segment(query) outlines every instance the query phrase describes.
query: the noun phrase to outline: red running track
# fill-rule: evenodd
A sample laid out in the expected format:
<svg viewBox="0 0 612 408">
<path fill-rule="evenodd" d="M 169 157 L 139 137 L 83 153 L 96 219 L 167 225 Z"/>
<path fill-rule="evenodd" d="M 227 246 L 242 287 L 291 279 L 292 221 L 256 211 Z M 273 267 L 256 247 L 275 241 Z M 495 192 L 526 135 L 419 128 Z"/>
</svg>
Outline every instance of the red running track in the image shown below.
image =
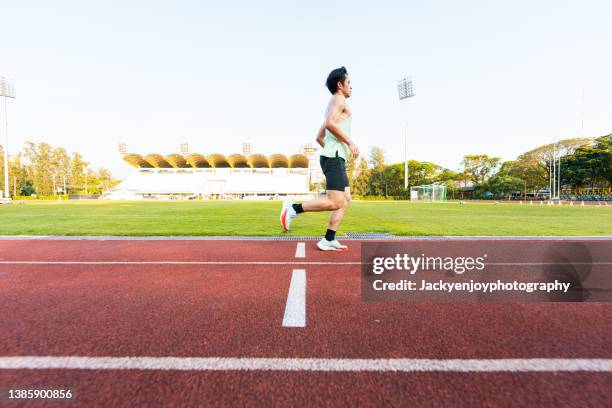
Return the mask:
<svg viewBox="0 0 612 408">
<path fill-rule="evenodd" d="M 0 242 L 0 357 L 30 356 L 305 358 L 338 359 L 481 359 L 528 358 L 612 359 L 612 306 L 608 303 L 377 303 L 360 301 L 360 241 L 348 241 L 349 252 L 325 253 L 317 251 L 313 242 L 306 242 L 306 258 L 295 258 L 296 241 L 115 241 L 10 240 Z M 612 372 L 404 372 L 220 371 L 35 369 L 0 369 L 0 387 L 70 387 L 76 392 L 76 405 L 101 406 L 167 405 L 226 405 L 257 406 L 318 405 L 471 406 L 476 405 L 607 406 L 612 398 Z M 413 241 L 414 250 L 467 256 L 486 250 L 490 260 L 534 259 L 551 243 L 546 241 Z M 293 268 L 307 270 L 306 328 L 281 327 Z M 593 262 L 612 262 L 611 241 L 588 242 Z"/>
</svg>

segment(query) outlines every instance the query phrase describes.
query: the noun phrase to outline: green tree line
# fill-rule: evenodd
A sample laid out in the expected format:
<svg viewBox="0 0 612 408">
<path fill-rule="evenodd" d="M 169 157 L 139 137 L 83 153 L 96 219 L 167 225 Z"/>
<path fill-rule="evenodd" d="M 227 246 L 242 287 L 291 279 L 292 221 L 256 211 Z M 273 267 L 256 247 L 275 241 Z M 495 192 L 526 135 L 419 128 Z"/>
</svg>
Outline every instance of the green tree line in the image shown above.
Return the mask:
<svg viewBox="0 0 612 408">
<path fill-rule="evenodd" d="M 88 167 L 89 163 L 84 161 L 82 156 L 76 152 L 69 154 L 64 148 L 52 146 L 46 143 L 40 143 L 26 142 L 25 147 L 16 154 L 9 156 L 9 190 L 11 195 L 24 196 L 36 195 L 41 196 L 48 196 L 62 194 L 100 194 L 104 191 L 115 186 L 119 182 L 112 177 L 109 170 L 102 167 L 96 171 Z M 4 164 L 0 170 L 0 182 L 4 188 Z M 4 149 L 0 145 L 0 157 L 3 164 L 4 158 Z"/>
<path fill-rule="evenodd" d="M 479 197 L 495 196 L 500 197 L 513 193 L 533 193 L 548 187 L 549 168 L 555 150 L 561 158 L 561 183 L 563 188 L 597 187 L 602 188 L 612 187 L 612 134 L 593 139 L 579 138 L 561 140 L 554 146 L 548 143 L 520 155 L 515 160 L 502 162 L 499 157 L 491 157 L 485 154 L 464 155 L 461 169 L 457 171 L 450 170 L 434 163 L 409 160 L 409 186 L 437 183 L 445 183 L 449 198 L 459 198 L 467 185 L 473 185 L 472 196 Z M 25 147 L 18 153 L 9 157 L 9 185 L 11 194 L 47 196 L 58 194 L 99 194 L 119 184 L 107 169 L 101 168 L 96 171 L 90 169 L 79 153 L 68 153 L 64 148 L 52 146 L 46 143 L 27 142 Z M 379 147 L 373 147 L 368 158 L 349 159 L 347 167 L 352 193 L 357 196 L 391 196 L 408 197 L 408 192 L 404 190 L 404 163 L 386 164 L 384 151 Z M 0 166 L 0 183 L 4 184 L 4 166 Z M 0 145 L 0 159 L 4 161 L 4 151 Z"/>
<path fill-rule="evenodd" d="M 556 150 L 556 156 L 561 158 L 561 184 L 563 188 L 612 188 L 612 134 L 593 139 L 579 138 L 561 140 L 554 146 L 549 143 L 519 155 L 515 160 L 502 162 L 501 158 L 480 154 L 467 155 L 463 157 L 461 170 L 454 171 L 433 163 L 409 160 L 409 185 L 413 186 L 436 183 L 444 183 L 447 188 L 447 195 L 451 198 L 459 198 L 467 185 L 473 186 L 472 197 L 503 197 L 513 193 L 525 195 L 549 188 L 549 167 Z M 357 160 L 350 158 L 346 166 L 353 194 L 359 196 L 392 196 L 407 197 L 409 193 L 404 190 L 404 163 L 386 164 L 383 150 L 379 147 L 373 147 L 368 160 L 362 157 Z"/>
</svg>

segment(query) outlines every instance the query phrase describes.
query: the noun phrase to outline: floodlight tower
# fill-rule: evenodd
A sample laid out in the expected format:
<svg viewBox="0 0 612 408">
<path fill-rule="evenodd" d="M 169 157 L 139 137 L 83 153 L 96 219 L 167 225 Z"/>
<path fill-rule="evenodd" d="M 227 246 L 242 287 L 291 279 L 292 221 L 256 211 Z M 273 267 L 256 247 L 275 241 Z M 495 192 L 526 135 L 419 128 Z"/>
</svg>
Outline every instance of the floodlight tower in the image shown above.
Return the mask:
<svg viewBox="0 0 612 408">
<path fill-rule="evenodd" d="M 556 157 L 555 150 L 555 141 L 554 138 L 550 148 L 550 154 L 548 163 L 549 179 L 549 200 L 553 200 L 555 196 L 554 194 L 555 186 L 554 178 L 555 176 Z"/>
<path fill-rule="evenodd" d="M 407 101 L 409 98 L 414 97 L 413 84 L 411 77 L 408 77 L 398 80 L 398 94 L 400 102 L 403 101 Z M 408 169 L 408 160 L 407 156 L 408 152 L 407 145 L 408 127 L 408 123 L 407 102 L 404 102 L 404 122 L 402 127 L 404 131 L 405 153 L 405 162 L 404 187 L 406 191 L 408 188 L 408 178 L 409 174 Z"/>
<path fill-rule="evenodd" d="M 553 189 L 552 190 L 552 199 L 556 199 L 556 140 L 554 140 L 553 147 L 553 159 L 552 164 L 553 162 L 552 185 Z"/>
<path fill-rule="evenodd" d="M 549 158 L 547 162 L 548 169 L 549 175 L 549 200 L 552 200 L 552 165 L 553 159 L 552 146 L 551 148 Z"/>
<path fill-rule="evenodd" d="M 561 197 L 561 147 L 559 147 L 559 166 L 558 168 L 559 170 L 557 178 L 557 197 L 560 201 Z"/>
<path fill-rule="evenodd" d="M 549 200 L 556 200 L 560 199 L 561 187 L 561 146 L 560 142 L 553 138 L 552 149 L 552 153 L 551 158 L 549 162 Z"/>
<path fill-rule="evenodd" d="M 5 134 L 4 159 L 4 198 L 9 198 L 10 197 L 8 181 L 9 180 L 8 167 L 8 155 L 9 151 L 8 144 L 8 123 L 7 102 L 7 98 L 15 98 L 15 90 L 13 82 L 10 81 L 4 77 L 0 77 L 0 96 L 4 97 L 5 128 Z"/>
<path fill-rule="evenodd" d="M 561 189 L 561 156 L 562 158 L 561 149 L 562 146 L 559 139 L 558 143 L 558 146 L 556 150 L 558 157 L 558 163 L 554 163 L 556 164 L 557 178 L 556 197 L 559 201 L 561 197 L 561 195 L 560 197 Z"/>
</svg>

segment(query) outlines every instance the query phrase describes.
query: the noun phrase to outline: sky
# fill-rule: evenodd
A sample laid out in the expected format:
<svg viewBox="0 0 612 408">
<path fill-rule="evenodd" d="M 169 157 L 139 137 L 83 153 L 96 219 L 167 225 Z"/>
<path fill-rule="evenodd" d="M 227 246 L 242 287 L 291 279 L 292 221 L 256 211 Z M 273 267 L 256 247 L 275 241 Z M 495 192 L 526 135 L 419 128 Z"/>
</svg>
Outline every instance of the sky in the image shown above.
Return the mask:
<svg viewBox="0 0 612 408">
<path fill-rule="evenodd" d="M 305 143 L 314 143 L 330 94 L 323 84 L 331 68 L 347 66 L 354 92 L 349 101 L 353 114 L 352 138 L 366 157 L 372 146 L 383 147 L 388 163 L 404 160 L 403 122 L 407 116 L 408 158 L 458 169 L 464 154 L 487 154 L 509 160 L 526 151 L 556 139 L 600 136 L 612 132 L 612 23 L 612 2 L 547 0 L 485 1 L 256 1 L 107 1 L 103 2 L 0 0 L 0 75 L 14 80 L 17 98 L 8 100 L 9 151 L 23 147 L 26 140 L 48 143 L 81 153 L 93 168 L 104 166 L 120 179 L 136 171 L 121 159 L 117 143 L 126 143 L 128 152 L 169 154 L 180 151 L 180 143 L 188 142 L 191 153 L 239 153 L 243 142 L 251 142 L 254 152 L 294 154 Z M 397 79 L 411 75 L 416 96 L 401 103 L 397 96 Z"/>
</svg>

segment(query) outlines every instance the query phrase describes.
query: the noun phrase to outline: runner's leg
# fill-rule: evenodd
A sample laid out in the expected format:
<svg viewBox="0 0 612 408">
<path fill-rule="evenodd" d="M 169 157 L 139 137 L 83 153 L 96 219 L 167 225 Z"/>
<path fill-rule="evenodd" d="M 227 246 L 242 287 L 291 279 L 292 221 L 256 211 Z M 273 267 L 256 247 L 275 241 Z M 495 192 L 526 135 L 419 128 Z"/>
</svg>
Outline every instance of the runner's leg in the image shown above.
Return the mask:
<svg viewBox="0 0 612 408">
<path fill-rule="evenodd" d="M 343 193 L 343 198 L 342 207 L 332 212 L 330 216 L 328 225 L 328 229 L 335 231 L 337 231 L 344 217 L 345 212 L 350 204 L 351 198 L 350 188 L 346 187 Z"/>
<path fill-rule="evenodd" d="M 344 205 L 345 199 L 345 192 L 334 190 L 327 190 L 326 197 L 319 197 L 302 203 L 302 207 L 305 212 L 332 211 L 340 210 Z"/>
</svg>

